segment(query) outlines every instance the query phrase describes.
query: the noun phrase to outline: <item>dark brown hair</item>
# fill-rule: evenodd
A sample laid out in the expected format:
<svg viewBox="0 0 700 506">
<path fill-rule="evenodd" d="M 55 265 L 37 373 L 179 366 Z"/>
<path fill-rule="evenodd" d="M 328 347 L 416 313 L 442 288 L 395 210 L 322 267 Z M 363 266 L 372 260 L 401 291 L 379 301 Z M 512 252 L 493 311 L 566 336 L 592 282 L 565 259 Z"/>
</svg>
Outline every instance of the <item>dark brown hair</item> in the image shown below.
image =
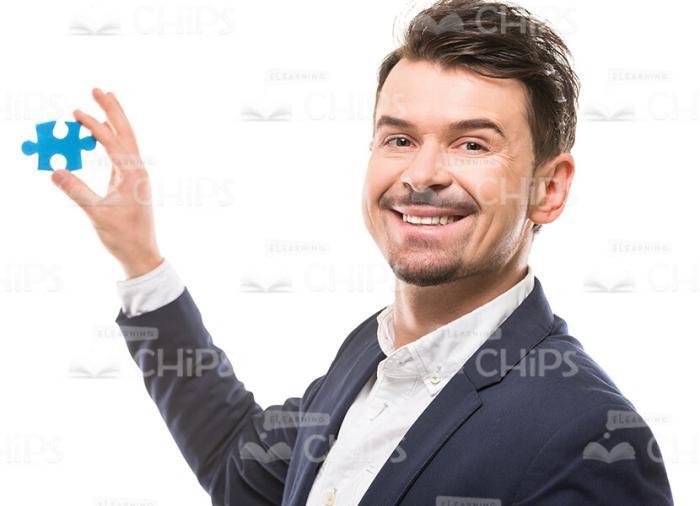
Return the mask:
<svg viewBox="0 0 700 506">
<path fill-rule="evenodd" d="M 386 78 L 392 69 L 402 58 L 436 63 L 446 69 L 464 67 L 487 77 L 518 79 L 525 85 L 528 93 L 528 122 L 532 133 L 535 167 L 560 153 L 570 151 L 574 144 L 580 83 L 570 63 L 570 52 L 560 36 L 544 22 L 537 19 L 526 9 L 512 4 L 474 0 L 440 0 L 416 15 L 405 30 L 403 44 L 384 58 L 379 70 L 375 107 Z M 534 225 L 533 229 L 536 233 L 542 225 Z"/>
</svg>

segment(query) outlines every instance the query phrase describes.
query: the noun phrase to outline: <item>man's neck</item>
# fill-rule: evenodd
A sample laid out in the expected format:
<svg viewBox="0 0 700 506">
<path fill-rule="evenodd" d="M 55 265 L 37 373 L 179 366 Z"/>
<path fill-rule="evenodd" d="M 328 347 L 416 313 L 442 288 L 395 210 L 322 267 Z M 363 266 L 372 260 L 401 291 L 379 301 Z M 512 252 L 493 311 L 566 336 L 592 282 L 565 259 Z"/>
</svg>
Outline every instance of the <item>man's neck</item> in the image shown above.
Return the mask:
<svg viewBox="0 0 700 506">
<path fill-rule="evenodd" d="M 487 303 L 514 286 L 527 275 L 527 263 L 522 261 L 514 265 L 510 265 L 501 270 L 470 276 L 451 283 L 429 287 L 420 287 L 397 281 L 393 315 L 394 333 L 395 337 L 394 350 L 416 340 L 434 330 L 470 312 Z"/>
</svg>

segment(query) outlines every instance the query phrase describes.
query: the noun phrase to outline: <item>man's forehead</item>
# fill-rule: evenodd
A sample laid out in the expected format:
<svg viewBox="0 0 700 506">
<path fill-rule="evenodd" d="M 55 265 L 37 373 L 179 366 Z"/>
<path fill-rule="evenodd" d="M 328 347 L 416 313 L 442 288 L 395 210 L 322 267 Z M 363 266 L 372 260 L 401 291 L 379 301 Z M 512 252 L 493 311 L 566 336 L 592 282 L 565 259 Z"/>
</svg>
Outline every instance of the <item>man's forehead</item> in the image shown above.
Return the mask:
<svg viewBox="0 0 700 506">
<path fill-rule="evenodd" d="M 515 79 L 500 79 L 483 76 L 463 67 L 445 69 L 431 62 L 402 59 L 390 72 L 378 97 L 376 119 L 385 115 L 414 121 L 418 118 L 440 118 L 446 122 L 467 117 L 489 117 L 495 122 L 504 125 L 515 125 L 526 120 L 526 110 L 527 92 L 523 83 Z"/>
</svg>

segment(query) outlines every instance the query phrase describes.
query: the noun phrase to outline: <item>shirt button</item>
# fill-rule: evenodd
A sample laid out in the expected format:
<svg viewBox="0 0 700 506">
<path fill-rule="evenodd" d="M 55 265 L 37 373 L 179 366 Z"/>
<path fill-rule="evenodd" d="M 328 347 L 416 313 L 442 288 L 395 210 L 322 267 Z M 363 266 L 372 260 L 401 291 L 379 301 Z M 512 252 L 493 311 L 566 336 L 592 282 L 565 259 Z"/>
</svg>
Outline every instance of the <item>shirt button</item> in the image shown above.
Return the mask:
<svg viewBox="0 0 700 506">
<path fill-rule="evenodd" d="M 440 375 L 436 372 L 435 371 L 432 375 L 430 380 L 432 384 L 438 384 L 441 380 L 441 379 Z"/>
<path fill-rule="evenodd" d="M 335 499 L 336 489 L 334 488 L 327 492 L 324 505 L 329 506 L 333 506 L 335 503 Z"/>
</svg>

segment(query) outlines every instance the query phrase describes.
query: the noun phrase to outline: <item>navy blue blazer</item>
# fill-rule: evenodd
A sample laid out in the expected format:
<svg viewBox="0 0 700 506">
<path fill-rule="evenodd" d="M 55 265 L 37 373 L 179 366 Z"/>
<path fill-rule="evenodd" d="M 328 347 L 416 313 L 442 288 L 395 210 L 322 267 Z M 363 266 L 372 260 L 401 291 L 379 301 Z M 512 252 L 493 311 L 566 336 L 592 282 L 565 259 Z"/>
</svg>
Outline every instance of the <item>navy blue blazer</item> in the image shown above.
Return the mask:
<svg viewBox="0 0 700 506">
<path fill-rule="evenodd" d="M 567 323 L 552 312 L 537 277 L 532 291 L 424 410 L 379 472 L 360 502 L 362 506 L 418 505 L 453 506 L 671 505 L 672 497 L 660 451 L 650 429 L 604 371 L 585 352 L 579 342 L 568 334 Z M 377 344 L 377 310 L 346 337 L 326 374 L 312 381 L 303 395 L 263 409 L 237 377 L 224 352 L 214 345 L 187 288 L 176 300 L 157 310 L 129 318 L 120 310 L 116 319 L 133 359 L 143 372 L 145 386 L 189 466 L 216 505 L 304 505 L 321 462 L 334 441 L 347 409 L 385 356 Z"/>
</svg>

